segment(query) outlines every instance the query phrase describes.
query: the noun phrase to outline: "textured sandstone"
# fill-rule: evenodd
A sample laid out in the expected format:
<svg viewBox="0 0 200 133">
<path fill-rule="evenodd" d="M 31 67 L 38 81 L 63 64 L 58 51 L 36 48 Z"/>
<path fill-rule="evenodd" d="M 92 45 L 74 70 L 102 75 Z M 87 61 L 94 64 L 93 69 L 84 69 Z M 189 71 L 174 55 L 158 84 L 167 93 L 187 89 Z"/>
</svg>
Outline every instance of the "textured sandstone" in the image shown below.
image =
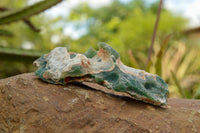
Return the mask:
<svg viewBox="0 0 200 133">
<path fill-rule="evenodd" d="M 0 80 L 0 133 L 69 133 L 92 133 L 90 132 L 99 133 L 148 133 L 152 132 L 157 133 L 196 133 L 200 132 L 200 100 L 172 99 L 168 99 L 168 106 L 164 107 L 159 107 L 137 101 L 128 97 L 121 97 L 112 95 L 102 92 L 103 88 L 92 84 L 93 89 L 81 85 L 69 85 L 65 86 L 49 84 L 40 80 L 32 73 L 28 73 Z"/>
</svg>

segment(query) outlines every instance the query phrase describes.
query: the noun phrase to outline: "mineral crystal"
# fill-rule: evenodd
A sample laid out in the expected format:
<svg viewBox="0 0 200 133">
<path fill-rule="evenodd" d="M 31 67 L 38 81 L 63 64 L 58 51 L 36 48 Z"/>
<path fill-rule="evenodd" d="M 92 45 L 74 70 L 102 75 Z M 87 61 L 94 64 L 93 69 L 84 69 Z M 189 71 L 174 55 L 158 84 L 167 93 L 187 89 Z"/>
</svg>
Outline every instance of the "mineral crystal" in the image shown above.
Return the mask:
<svg viewBox="0 0 200 133">
<path fill-rule="evenodd" d="M 84 54 L 74 53 L 68 52 L 67 48 L 63 47 L 58 47 L 53 50 L 48 54 L 45 54 L 35 61 L 34 60 L 34 65 L 38 68 L 35 74 L 45 81 L 55 84 L 60 84 L 65 85 L 71 82 L 93 82 L 99 84 L 115 91 L 122 92 L 129 94 L 132 98 L 156 105 L 166 105 L 167 101 L 168 90 L 168 86 L 161 77 L 156 75 L 145 72 L 145 71 L 132 68 L 125 65 L 121 62 L 119 53 L 111 47 L 105 43 L 99 43 L 99 52 L 91 48 Z"/>
</svg>

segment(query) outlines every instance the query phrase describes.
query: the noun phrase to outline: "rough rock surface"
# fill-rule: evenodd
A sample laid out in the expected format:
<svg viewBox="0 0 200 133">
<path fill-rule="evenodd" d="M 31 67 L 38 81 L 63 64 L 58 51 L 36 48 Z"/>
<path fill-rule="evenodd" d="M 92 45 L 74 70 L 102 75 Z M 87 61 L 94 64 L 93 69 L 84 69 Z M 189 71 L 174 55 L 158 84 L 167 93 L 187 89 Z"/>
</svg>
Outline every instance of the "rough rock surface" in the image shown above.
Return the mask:
<svg viewBox="0 0 200 133">
<path fill-rule="evenodd" d="M 137 132 L 146 133 L 152 132 L 159 133 L 170 133 L 174 132 L 179 133 L 196 133 L 200 132 L 200 100 L 170 99 L 168 101 L 168 106 L 164 107 L 160 107 L 154 106 L 125 97 L 113 96 L 98 90 L 102 89 L 101 87 L 93 85 L 96 90 L 90 88 L 85 86 L 77 85 L 69 85 L 65 86 L 49 84 L 42 81 L 32 73 L 28 73 L 0 80 L 0 133 L 69 133 L 73 132 L 80 133 L 92 133 L 90 132 L 99 133 L 133 133 Z"/>
</svg>

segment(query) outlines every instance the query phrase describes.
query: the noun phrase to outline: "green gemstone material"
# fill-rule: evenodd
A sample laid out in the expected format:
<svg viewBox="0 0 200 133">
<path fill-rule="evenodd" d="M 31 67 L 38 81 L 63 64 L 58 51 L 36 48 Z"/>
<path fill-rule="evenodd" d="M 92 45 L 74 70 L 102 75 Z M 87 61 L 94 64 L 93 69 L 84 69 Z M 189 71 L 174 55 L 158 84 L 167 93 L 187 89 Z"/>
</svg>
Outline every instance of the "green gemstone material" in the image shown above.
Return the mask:
<svg viewBox="0 0 200 133">
<path fill-rule="evenodd" d="M 120 58 L 120 54 L 107 44 L 105 43 L 99 43 L 99 52 L 91 48 L 84 54 L 74 53 L 69 53 L 65 47 L 58 47 L 53 50 L 48 54 L 42 56 L 33 63 L 38 68 L 35 74 L 45 81 L 55 84 L 61 84 L 65 85 L 71 82 L 92 82 L 97 83 L 115 91 L 122 92 L 129 94 L 132 98 L 156 105 L 167 105 L 168 86 L 162 78 L 157 75 L 151 74 L 146 72 L 142 70 L 132 68 L 125 65 L 121 62 Z"/>
</svg>

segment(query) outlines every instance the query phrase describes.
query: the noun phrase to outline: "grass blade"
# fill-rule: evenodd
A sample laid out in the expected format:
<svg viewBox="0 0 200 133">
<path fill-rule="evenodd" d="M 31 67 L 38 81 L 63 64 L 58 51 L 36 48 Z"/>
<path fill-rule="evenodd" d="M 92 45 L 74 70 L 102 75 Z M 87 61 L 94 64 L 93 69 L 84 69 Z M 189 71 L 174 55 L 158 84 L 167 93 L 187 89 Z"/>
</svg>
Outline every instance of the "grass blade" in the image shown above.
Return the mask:
<svg viewBox="0 0 200 133">
<path fill-rule="evenodd" d="M 198 88 L 198 89 L 193 97 L 193 99 L 200 99 L 200 88 Z"/>
<path fill-rule="evenodd" d="M 186 95 L 184 91 L 183 90 L 183 89 L 180 84 L 176 76 L 173 71 L 171 71 L 172 79 L 173 79 L 175 83 L 178 88 L 179 92 L 182 96 L 184 98 L 186 98 Z"/>
<path fill-rule="evenodd" d="M 139 66 L 136 60 L 133 55 L 131 50 L 128 50 L 128 54 L 131 64 L 131 66 L 137 69 L 139 68 Z"/>
<path fill-rule="evenodd" d="M 153 63 L 151 60 L 150 60 L 147 65 L 146 67 L 146 71 L 149 72 L 150 72 L 150 69 Z"/>
<path fill-rule="evenodd" d="M 173 34 L 168 34 L 170 35 L 166 36 L 165 40 L 163 42 L 159 51 L 157 55 L 157 60 L 155 64 L 156 74 L 160 76 L 162 76 L 162 59 L 163 53 L 169 40 L 172 35 Z"/>
</svg>

